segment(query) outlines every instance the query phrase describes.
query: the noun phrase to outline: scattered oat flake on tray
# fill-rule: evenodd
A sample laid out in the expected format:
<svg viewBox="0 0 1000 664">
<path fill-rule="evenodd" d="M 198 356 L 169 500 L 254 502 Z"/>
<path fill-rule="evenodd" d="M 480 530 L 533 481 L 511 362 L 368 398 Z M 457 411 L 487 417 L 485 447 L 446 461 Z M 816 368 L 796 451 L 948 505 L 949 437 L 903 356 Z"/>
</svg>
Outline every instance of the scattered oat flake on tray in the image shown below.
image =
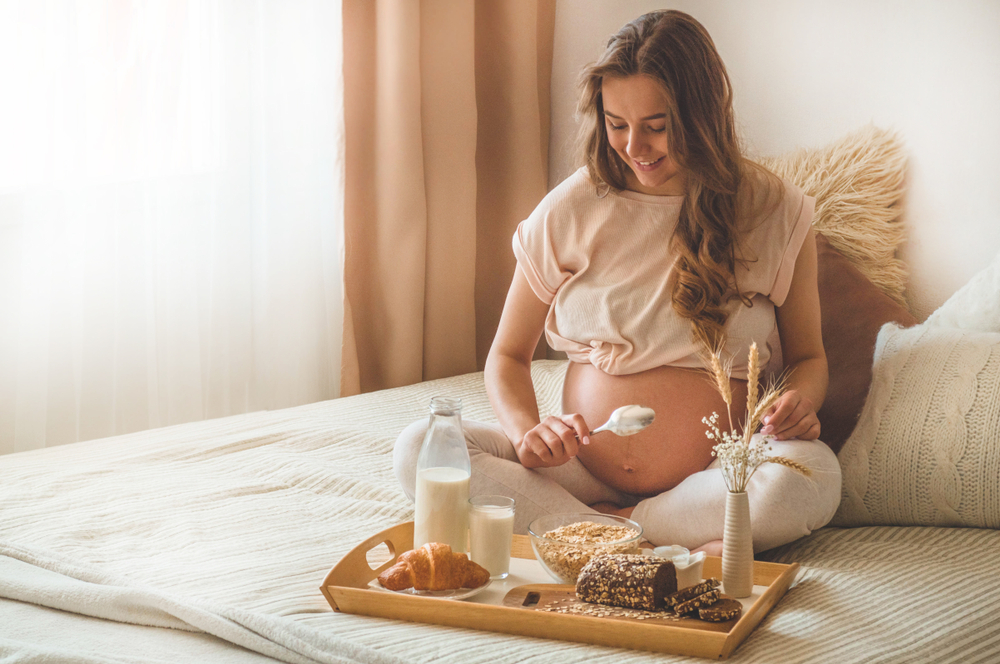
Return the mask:
<svg viewBox="0 0 1000 664">
<path fill-rule="evenodd" d="M 678 622 L 681 618 L 671 613 L 655 612 L 596 604 L 584 603 L 568 603 L 559 605 L 572 600 L 555 600 L 547 603 L 540 611 L 574 615 L 583 615 L 595 617 L 621 617 L 639 620 L 656 619 L 661 619 Z"/>
</svg>

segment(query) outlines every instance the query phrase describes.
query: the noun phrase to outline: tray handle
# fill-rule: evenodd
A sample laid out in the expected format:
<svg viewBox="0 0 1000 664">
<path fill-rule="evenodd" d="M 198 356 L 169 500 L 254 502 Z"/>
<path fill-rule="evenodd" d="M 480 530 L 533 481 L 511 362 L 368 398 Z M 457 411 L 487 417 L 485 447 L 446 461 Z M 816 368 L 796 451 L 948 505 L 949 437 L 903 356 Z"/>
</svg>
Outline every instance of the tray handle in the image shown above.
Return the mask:
<svg viewBox="0 0 1000 664">
<path fill-rule="evenodd" d="M 413 522 L 409 521 L 393 526 L 374 535 L 355 547 L 334 566 L 324 580 L 320 588 L 335 609 L 336 604 L 328 589 L 329 586 L 364 588 L 383 571 L 393 565 L 400 554 L 413 548 Z M 367 553 L 383 543 L 387 546 L 391 555 L 391 559 L 374 569 L 368 564 Z"/>
</svg>

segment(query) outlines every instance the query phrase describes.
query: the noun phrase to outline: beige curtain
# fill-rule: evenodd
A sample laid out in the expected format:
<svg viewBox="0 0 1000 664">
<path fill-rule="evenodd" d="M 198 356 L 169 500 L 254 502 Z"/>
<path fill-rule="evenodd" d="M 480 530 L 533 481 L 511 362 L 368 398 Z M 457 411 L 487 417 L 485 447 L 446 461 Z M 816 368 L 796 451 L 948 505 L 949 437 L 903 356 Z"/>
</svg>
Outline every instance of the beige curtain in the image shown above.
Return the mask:
<svg viewBox="0 0 1000 664">
<path fill-rule="evenodd" d="M 495 332 L 514 265 L 509 241 L 517 225 L 547 192 L 549 97 L 555 0 L 343 0 L 346 163 L 345 244 L 345 303 L 342 396 L 481 370 Z"/>
</svg>

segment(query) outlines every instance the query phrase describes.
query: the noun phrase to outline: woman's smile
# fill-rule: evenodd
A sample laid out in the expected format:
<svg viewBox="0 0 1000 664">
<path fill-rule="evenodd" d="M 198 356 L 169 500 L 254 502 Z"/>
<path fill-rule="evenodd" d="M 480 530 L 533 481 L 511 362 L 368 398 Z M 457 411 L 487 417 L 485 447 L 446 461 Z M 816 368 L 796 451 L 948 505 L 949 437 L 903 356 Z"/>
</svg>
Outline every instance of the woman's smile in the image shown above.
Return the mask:
<svg viewBox="0 0 1000 664">
<path fill-rule="evenodd" d="M 627 189 L 642 193 L 656 195 L 684 195 L 686 186 L 684 174 L 671 157 L 670 139 L 667 130 L 667 98 L 660 84 L 644 74 L 618 78 L 607 78 L 602 81 L 602 93 L 605 121 L 609 144 L 628 167 Z"/>
<path fill-rule="evenodd" d="M 664 162 L 665 157 L 661 157 L 654 160 L 644 160 L 634 159 L 632 160 L 636 168 L 645 172 L 651 172 Z"/>
</svg>

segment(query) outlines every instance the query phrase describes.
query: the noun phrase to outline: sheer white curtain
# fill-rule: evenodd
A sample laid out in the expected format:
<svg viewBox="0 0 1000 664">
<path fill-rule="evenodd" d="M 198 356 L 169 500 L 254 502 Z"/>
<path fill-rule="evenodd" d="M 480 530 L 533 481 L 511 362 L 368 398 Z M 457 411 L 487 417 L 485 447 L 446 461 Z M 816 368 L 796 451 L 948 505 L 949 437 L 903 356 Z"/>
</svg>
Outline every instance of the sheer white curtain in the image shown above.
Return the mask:
<svg viewBox="0 0 1000 664">
<path fill-rule="evenodd" d="M 279 408 L 338 396 L 340 371 L 343 148 L 341 8 L 338 0 L 0 0 L 0 454 L 255 410 Z"/>
</svg>

